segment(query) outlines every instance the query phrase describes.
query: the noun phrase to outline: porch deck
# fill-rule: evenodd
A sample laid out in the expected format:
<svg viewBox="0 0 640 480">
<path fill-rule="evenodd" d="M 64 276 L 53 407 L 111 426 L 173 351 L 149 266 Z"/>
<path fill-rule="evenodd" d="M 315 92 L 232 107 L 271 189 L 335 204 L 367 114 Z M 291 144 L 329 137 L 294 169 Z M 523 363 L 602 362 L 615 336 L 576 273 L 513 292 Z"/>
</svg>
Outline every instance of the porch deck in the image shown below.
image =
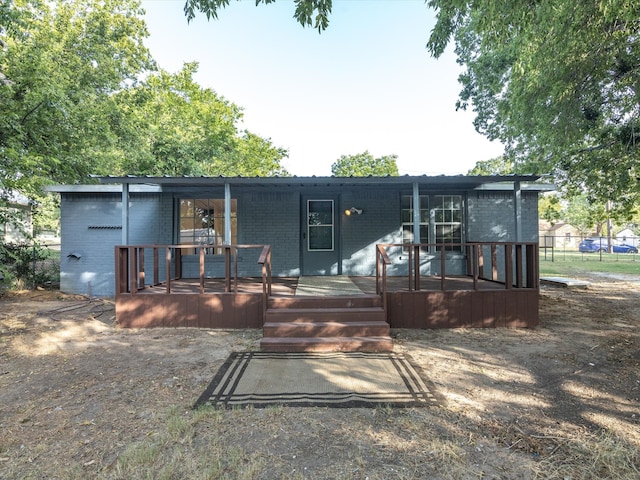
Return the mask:
<svg viewBox="0 0 640 480">
<path fill-rule="evenodd" d="M 116 318 L 121 327 L 134 327 L 262 328 L 276 317 L 288 318 L 295 313 L 302 324 L 313 315 L 317 322 L 324 324 L 355 316 L 360 321 L 379 316 L 392 328 L 533 327 L 538 324 L 538 300 L 539 292 L 537 244 L 531 243 L 464 244 L 468 275 L 454 276 L 446 274 L 443 254 L 438 275 L 419 275 L 421 245 L 411 245 L 408 276 L 392 276 L 387 274 L 387 267 L 391 262 L 385 251 L 388 245 L 377 245 L 376 276 L 271 277 L 270 246 L 226 246 L 225 278 L 208 278 L 204 276 L 205 255 L 200 245 L 200 278 L 183 278 L 180 257 L 181 246 L 138 246 L 116 247 Z M 239 277 L 233 249 L 262 247 L 259 262 L 262 266 L 262 277 Z M 176 271 L 168 280 L 160 270 L 159 249 L 166 249 L 164 272 Z M 152 249 L 153 267 L 147 270 L 144 265 L 145 249 Z"/>
</svg>

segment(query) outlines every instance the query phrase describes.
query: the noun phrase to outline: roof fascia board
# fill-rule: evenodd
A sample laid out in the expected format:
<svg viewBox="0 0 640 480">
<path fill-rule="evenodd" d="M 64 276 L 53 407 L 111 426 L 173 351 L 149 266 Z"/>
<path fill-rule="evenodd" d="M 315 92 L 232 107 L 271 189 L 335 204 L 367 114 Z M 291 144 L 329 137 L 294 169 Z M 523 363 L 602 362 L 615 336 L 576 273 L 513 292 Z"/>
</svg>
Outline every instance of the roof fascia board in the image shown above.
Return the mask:
<svg viewBox="0 0 640 480">
<path fill-rule="evenodd" d="M 93 184 L 91 185 L 53 185 L 45 186 L 45 191 L 56 193 L 120 193 L 122 189 L 121 185 L 111 185 Z M 130 193 L 159 193 L 163 191 L 160 185 L 141 185 L 135 184 L 130 186 Z"/>
</svg>

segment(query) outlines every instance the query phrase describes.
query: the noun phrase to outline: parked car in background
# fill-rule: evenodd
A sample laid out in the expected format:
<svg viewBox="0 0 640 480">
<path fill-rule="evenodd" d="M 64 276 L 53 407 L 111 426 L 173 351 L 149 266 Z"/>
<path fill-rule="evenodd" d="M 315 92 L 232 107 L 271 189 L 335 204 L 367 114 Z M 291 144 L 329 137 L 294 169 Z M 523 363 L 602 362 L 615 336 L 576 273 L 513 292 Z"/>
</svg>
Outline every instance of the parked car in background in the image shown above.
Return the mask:
<svg viewBox="0 0 640 480">
<path fill-rule="evenodd" d="M 606 238 L 588 238 L 579 243 L 579 252 L 585 253 L 604 252 L 609 252 L 608 241 Z M 629 244 L 612 241 L 613 245 L 613 253 L 638 253 L 638 248 Z"/>
</svg>

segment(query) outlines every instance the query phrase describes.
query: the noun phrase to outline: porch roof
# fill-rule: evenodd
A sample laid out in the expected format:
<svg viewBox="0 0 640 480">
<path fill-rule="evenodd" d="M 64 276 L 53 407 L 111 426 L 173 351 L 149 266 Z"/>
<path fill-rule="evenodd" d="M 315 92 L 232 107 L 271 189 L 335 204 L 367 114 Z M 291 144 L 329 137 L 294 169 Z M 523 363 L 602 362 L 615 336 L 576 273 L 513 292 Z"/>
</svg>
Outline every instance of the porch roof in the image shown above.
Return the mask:
<svg viewBox="0 0 640 480">
<path fill-rule="evenodd" d="M 194 177 L 190 176 L 175 177 L 129 176 L 109 176 L 97 177 L 102 184 L 138 184 L 155 185 L 163 187 L 204 187 L 230 185 L 257 186 L 332 186 L 336 187 L 357 186 L 411 185 L 417 182 L 420 186 L 468 189 L 487 189 L 512 190 L 515 182 L 520 182 L 522 189 L 537 191 L 544 191 L 552 189 L 551 185 L 539 183 L 533 183 L 540 179 L 541 175 L 526 174 L 528 175 L 502 175 L 480 176 L 457 175 L 417 176 L 392 176 L 376 177 L 372 176 L 362 177 L 338 177 L 334 176 L 322 177 L 313 176 L 307 177 L 283 177 L 279 176 L 271 177 L 231 177 L 219 176 L 215 177 L 207 176 Z"/>
</svg>

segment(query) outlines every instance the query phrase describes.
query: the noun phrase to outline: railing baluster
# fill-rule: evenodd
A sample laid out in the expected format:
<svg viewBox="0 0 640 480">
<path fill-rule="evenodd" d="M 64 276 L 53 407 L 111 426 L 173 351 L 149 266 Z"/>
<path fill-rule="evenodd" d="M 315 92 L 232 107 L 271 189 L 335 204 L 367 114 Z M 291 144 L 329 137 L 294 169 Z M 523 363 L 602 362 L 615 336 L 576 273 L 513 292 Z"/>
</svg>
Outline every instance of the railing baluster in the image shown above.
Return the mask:
<svg viewBox="0 0 640 480">
<path fill-rule="evenodd" d="M 508 243 L 504 246 L 505 264 L 505 289 L 512 289 L 513 285 L 513 243 Z"/>
<path fill-rule="evenodd" d="M 169 294 L 171 293 L 171 247 L 167 245 L 166 249 L 165 262 L 166 273 L 165 271 L 166 283 L 166 293 Z"/>
<path fill-rule="evenodd" d="M 523 261 L 522 248 L 522 244 L 518 244 L 516 247 L 516 288 L 523 288 Z"/>
<path fill-rule="evenodd" d="M 153 246 L 153 250 L 154 272 L 154 280 L 153 284 L 154 286 L 159 285 L 159 263 L 158 248 L 157 246 Z"/>
<path fill-rule="evenodd" d="M 440 253 L 440 260 L 441 266 L 440 264 L 441 272 L 440 276 L 441 284 L 441 291 L 445 291 L 446 287 L 446 245 L 442 243 Z"/>
<path fill-rule="evenodd" d="M 145 287 L 145 270 L 144 261 L 145 251 L 144 247 L 140 247 L 138 250 L 139 262 L 139 274 L 138 272 L 139 280 L 139 288 L 144 289 Z"/>
<path fill-rule="evenodd" d="M 205 271 L 205 252 L 204 247 L 199 247 L 199 271 L 200 289 L 200 293 L 204 295 L 205 283 L 204 279 Z"/>
</svg>

